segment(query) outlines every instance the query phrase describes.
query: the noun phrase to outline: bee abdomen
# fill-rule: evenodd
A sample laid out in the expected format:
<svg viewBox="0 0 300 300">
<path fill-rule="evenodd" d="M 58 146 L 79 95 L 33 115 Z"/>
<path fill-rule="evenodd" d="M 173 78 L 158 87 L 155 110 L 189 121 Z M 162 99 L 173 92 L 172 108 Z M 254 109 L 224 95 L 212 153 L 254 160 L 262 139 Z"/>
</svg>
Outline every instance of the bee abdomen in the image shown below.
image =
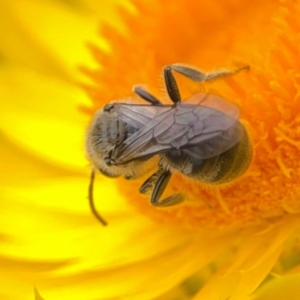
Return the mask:
<svg viewBox="0 0 300 300">
<path fill-rule="evenodd" d="M 227 183 L 237 178 L 243 174 L 247 169 L 251 163 L 252 155 L 252 148 L 249 137 L 245 129 L 242 139 L 234 146 L 230 149 L 223 153 L 215 157 L 204 160 L 203 164 L 197 175 L 195 174 L 198 180 L 208 183 L 213 184 L 220 184 Z"/>
</svg>

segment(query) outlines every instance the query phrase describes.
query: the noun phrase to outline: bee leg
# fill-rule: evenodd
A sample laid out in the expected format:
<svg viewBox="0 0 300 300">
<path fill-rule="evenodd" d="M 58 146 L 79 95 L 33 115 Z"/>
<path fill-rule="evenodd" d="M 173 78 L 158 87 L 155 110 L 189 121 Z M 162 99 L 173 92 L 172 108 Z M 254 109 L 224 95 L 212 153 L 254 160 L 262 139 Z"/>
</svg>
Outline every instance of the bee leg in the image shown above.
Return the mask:
<svg viewBox="0 0 300 300">
<path fill-rule="evenodd" d="M 179 73 L 183 75 L 196 82 L 202 82 L 210 80 L 216 79 L 223 76 L 232 75 L 242 70 L 247 69 L 250 67 L 247 65 L 234 70 L 229 70 L 225 69 L 217 70 L 213 72 L 207 73 L 202 72 L 196 68 L 183 65 L 179 64 L 175 64 L 166 67 Z"/>
<path fill-rule="evenodd" d="M 96 208 L 95 205 L 93 197 L 93 191 L 95 176 L 95 171 L 93 168 L 91 174 L 90 179 L 89 190 L 88 194 L 89 202 L 89 204 L 92 212 L 98 221 L 100 221 L 101 224 L 105 226 L 107 225 L 107 222 L 101 217 Z"/>
<path fill-rule="evenodd" d="M 213 72 L 208 73 L 204 74 L 206 75 L 205 81 L 212 80 L 221 77 L 229 75 L 232 75 L 237 73 L 245 69 L 249 69 L 251 67 L 248 65 L 246 65 L 244 66 L 234 70 L 226 70 L 228 69 L 217 70 Z"/>
<path fill-rule="evenodd" d="M 183 201 L 183 196 L 179 193 L 175 194 L 166 198 L 162 200 L 160 200 L 160 198 L 164 191 L 171 177 L 172 173 L 168 170 L 164 170 L 157 179 L 153 191 L 152 190 L 151 200 L 150 200 L 152 205 L 158 207 L 162 207 L 171 206 L 179 203 Z"/>
<path fill-rule="evenodd" d="M 147 88 L 143 88 L 143 86 L 142 86 L 137 85 L 133 86 L 133 92 L 137 94 L 140 97 L 153 105 L 162 105 L 162 103 L 153 95 L 149 93 L 146 89 Z"/>
<path fill-rule="evenodd" d="M 156 184 L 158 177 L 165 171 L 161 168 L 159 168 L 156 172 L 149 177 L 141 186 L 139 190 L 140 193 L 143 194 L 147 194 L 151 191 L 152 191 L 155 184 Z"/>
<path fill-rule="evenodd" d="M 164 79 L 166 87 L 167 92 L 169 97 L 173 103 L 176 103 L 181 102 L 181 97 L 177 83 L 175 78 L 172 72 L 172 65 L 168 66 L 167 65 L 164 69 Z"/>
</svg>

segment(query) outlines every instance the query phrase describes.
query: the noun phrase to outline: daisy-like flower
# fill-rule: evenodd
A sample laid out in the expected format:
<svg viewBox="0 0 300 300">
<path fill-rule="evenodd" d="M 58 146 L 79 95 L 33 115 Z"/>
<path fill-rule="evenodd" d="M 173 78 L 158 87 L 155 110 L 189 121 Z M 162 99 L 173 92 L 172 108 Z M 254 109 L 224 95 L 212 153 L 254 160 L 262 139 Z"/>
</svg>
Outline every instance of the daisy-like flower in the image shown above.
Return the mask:
<svg viewBox="0 0 300 300">
<path fill-rule="evenodd" d="M 300 166 L 299 67 L 299 20 L 300 4 L 296 1 L 183 1 L 151 1 L 133 0 L 129 2 L 65 1 L 29 0 L 23 3 L 16 1 L 0 3 L 0 11 L 2 23 L 0 84 L 1 96 L 1 144 L 2 154 L 0 258 L 0 299 L 33 299 L 57 300 L 107 299 L 144 300 L 157 299 L 298 299 L 300 294 L 299 261 Z M 87 194 L 90 166 L 84 155 L 84 139 L 86 128 L 95 111 L 111 101 L 132 96 L 130 90 L 133 84 L 146 83 L 150 91 L 165 101 L 166 95 L 158 78 L 163 66 L 180 62 L 193 65 L 207 71 L 224 67 L 235 69 L 244 65 L 250 65 L 250 70 L 203 84 L 204 90 L 218 94 L 241 108 L 241 121 L 249 134 L 253 151 L 249 168 L 241 177 L 226 185 L 210 185 L 194 181 L 176 172 L 167 188 L 167 193 L 183 192 L 187 201 L 170 208 L 155 208 L 137 191 L 147 176 L 133 181 L 106 178 L 100 174 L 96 177 L 94 196 L 97 208 L 109 223 L 107 227 L 101 226 L 89 211 Z M 179 77 L 179 85 L 183 95 L 191 95 L 200 90 L 199 86 Z M 74 67 L 78 64 L 85 65 L 80 71 Z M 100 23 L 100 34 L 95 30 Z"/>
</svg>

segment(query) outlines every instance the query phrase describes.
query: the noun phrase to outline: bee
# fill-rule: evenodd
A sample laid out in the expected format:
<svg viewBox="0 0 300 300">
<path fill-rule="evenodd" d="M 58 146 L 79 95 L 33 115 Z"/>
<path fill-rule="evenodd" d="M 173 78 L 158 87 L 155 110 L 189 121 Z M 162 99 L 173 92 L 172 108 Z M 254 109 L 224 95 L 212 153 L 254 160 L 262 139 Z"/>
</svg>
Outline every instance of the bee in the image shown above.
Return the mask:
<svg viewBox="0 0 300 300">
<path fill-rule="evenodd" d="M 170 196 L 162 200 L 160 199 L 173 173 L 177 171 L 190 178 L 210 184 L 221 184 L 229 182 L 242 175 L 249 165 L 251 160 L 252 152 L 251 144 L 246 130 L 239 120 L 240 112 L 238 107 L 219 96 L 208 93 L 198 93 L 182 101 L 179 89 L 173 71 L 177 72 L 196 82 L 202 82 L 219 78 L 228 75 L 234 74 L 249 67 L 247 66 L 233 71 L 225 69 L 210 73 L 204 73 L 195 68 L 180 64 L 175 64 L 164 67 L 164 81 L 167 93 L 172 103 L 166 105 L 145 89 L 136 85 L 133 90 L 137 95 L 148 103 L 142 104 L 114 102 L 106 105 L 102 110 L 97 112 L 87 134 L 87 148 L 88 156 L 100 172 L 109 177 L 123 176 L 127 179 L 137 178 L 142 175 L 149 160 L 158 155 L 159 159 L 157 171 L 148 178 L 142 185 L 139 191 L 144 194 L 151 192 L 150 201 L 153 206 L 160 207 L 174 205 L 183 201 L 183 196 L 179 193 Z M 91 179 L 89 198 L 92 211 L 103 224 L 107 224 L 97 212 L 93 204 L 92 197 L 94 174 L 93 169 Z"/>
</svg>

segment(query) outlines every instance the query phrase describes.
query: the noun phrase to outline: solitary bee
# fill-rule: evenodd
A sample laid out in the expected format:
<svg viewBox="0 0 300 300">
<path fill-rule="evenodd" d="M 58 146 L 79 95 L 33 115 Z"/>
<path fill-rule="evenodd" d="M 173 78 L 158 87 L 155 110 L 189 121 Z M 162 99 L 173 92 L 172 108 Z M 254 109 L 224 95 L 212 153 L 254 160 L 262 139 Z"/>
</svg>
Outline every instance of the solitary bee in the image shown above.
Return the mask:
<svg viewBox="0 0 300 300">
<path fill-rule="evenodd" d="M 239 121 L 239 108 L 233 104 L 218 96 L 212 94 L 198 93 L 183 101 L 173 72 L 174 70 L 196 82 L 202 82 L 233 74 L 249 66 L 244 67 L 234 71 L 222 70 L 207 74 L 191 67 L 179 64 L 174 64 L 164 67 L 164 79 L 167 92 L 172 104 L 164 104 L 145 89 L 138 86 L 134 86 L 134 93 L 149 103 L 141 104 L 114 102 L 107 105 L 102 110 L 97 112 L 87 134 L 87 151 L 90 158 L 98 170 L 106 176 L 113 177 L 123 175 L 126 179 L 136 178 L 142 175 L 147 164 L 155 155 L 159 156 L 158 170 L 143 183 L 140 189 L 141 194 L 151 191 L 150 201 L 152 205 L 161 207 L 173 205 L 182 202 L 183 198 L 180 193 L 170 196 L 165 199 L 160 199 L 170 179 L 173 172 L 178 171 L 190 178 L 212 184 L 220 184 L 229 182 L 241 175 L 247 168 L 250 162 L 252 150 L 248 135 L 245 129 Z M 93 170 L 91 180 L 89 197 L 92 211 L 103 224 L 107 224 L 98 214 L 93 204 L 92 194 L 94 175 Z"/>
</svg>

